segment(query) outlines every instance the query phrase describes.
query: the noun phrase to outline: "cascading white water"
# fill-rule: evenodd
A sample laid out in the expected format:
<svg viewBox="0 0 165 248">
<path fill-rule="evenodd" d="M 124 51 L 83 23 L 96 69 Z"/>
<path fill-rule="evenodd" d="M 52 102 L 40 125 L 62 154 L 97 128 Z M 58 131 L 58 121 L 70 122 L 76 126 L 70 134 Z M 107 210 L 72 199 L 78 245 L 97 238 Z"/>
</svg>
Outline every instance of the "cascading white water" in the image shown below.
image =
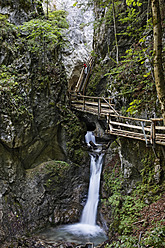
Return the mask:
<svg viewBox="0 0 165 248">
<path fill-rule="evenodd" d="M 90 154 L 91 158 L 90 173 L 90 181 L 88 193 L 88 198 L 82 214 L 81 221 L 80 223 L 84 224 L 95 225 L 96 225 L 96 221 L 97 209 L 99 199 L 100 179 L 101 172 L 102 168 L 103 154 L 98 155 L 94 154 Z M 91 140 L 95 145 L 95 137 L 92 132 L 87 132 L 86 137 L 85 135 L 86 142 L 88 145 Z"/>
<path fill-rule="evenodd" d="M 95 137 L 92 132 L 88 131 L 85 137 L 85 140 L 88 146 L 90 146 L 90 141 L 92 141 L 98 148 L 94 149 L 96 150 L 90 154 L 91 158 L 90 171 L 90 179 L 87 202 L 84 207 L 80 223 L 64 227 L 64 229 L 73 234 L 79 236 L 92 236 L 94 237 L 101 236 L 105 238 L 104 233 L 104 231 L 97 225 L 96 224 L 97 208 L 99 199 L 100 177 L 102 168 L 103 155 L 100 148 L 98 144 L 96 144 Z"/>
<path fill-rule="evenodd" d="M 96 144 L 95 135 L 94 137 L 93 132 L 87 131 L 86 135 L 85 136 L 85 140 L 88 146 L 90 146 L 89 142 L 91 141 L 95 144 Z"/>
<path fill-rule="evenodd" d="M 83 210 L 82 215 L 80 222 L 76 224 L 63 226 L 55 229 L 49 229 L 42 235 L 49 240 L 53 241 L 62 240 L 68 242 L 75 242 L 79 244 L 85 243 L 90 241 L 97 245 L 101 243 L 106 240 L 106 236 L 104 232 L 96 223 L 97 209 L 99 198 L 100 178 L 102 167 L 103 158 L 103 154 L 101 153 L 101 149 L 98 144 L 96 144 L 95 138 L 92 132 L 87 132 L 85 139 L 88 146 L 90 146 L 89 142 L 92 141 L 98 148 L 94 149 L 96 150 L 90 154 L 91 158 L 90 171 L 90 180 L 88 192 L 88 198 Z"/>
</svg>

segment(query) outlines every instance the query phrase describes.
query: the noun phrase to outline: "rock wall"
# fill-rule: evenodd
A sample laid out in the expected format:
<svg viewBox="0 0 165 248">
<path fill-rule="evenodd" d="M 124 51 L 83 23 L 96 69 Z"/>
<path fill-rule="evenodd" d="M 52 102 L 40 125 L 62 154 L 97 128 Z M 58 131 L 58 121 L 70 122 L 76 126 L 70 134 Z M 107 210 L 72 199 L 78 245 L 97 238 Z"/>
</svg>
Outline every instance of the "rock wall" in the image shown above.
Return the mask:
<svg viewBox="0 0 165 248">
<path fill-rule="evenodd" d="M 25 1 L 19 0 L 10 0 L 12 1 L 5 0 L 1 0 L 0 3 L 0 14 L 3 14 L 8 15 L 8 18 L 10 22 L 14 24 L 19 25 L 28 20 L 40 14 L 43 14 L 43 11 L 41 3 L 38 2 L 40 1 L 33 1 L 29 0 Z"/>
<path fill-rule="evenodd" d="M 67 101 L 67 80 L 64 66 L 61 60 L 60 49 L 45 53 L 46 67 L 43 60 L 29 52 L 28 47 L 23 46 L 21 42 L 18 45 L 19 48 L 15 49 L 17 34 L 15 27 L 3 19 L 2 25 L 3 39 L 2 41 L 3 49 L 0 60 L 2 64 L 3 74 L 0 81 L 6 80 L 6 84 L 10 83 L 7 89 L 3 82 L 0 94 L 0 193 L 0 240 L 13 237 L 18 234 L 26 233 L 49 224 L 59 224 L 78 221 L 80 216 L 87 190 L 89 170 L 88 154 L 81 148 L 84 138 L 85 126 L 69 109 Z M 28 19 L 31 14 L 39 6 L 35 6 L 29 1 L 25 2 L 12 0 L 10 3 L 0 1 L 1 13 L 9 15 L 9 21 L 15 24 L 19 24 Z M 6 48 L 5 44 L 10 45 L 10 51 Z M 7 37 L 5 32 L 6 28 L 9 28 Z"/>
</svg>

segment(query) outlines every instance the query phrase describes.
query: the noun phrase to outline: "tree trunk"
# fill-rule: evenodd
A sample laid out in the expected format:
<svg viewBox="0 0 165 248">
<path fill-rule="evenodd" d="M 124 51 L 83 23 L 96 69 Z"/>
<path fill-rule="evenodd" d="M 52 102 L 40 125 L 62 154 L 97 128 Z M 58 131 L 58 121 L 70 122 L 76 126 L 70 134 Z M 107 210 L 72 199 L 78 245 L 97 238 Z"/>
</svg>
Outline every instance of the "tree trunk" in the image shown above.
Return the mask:
<svg viewBox="0 0 165 248">
<path fill-rule="evenodd" d="M 119 53 L 118 46 L 117 35 L 116 22 L 115 11 L 114 0 L 112 1 L 113 7 L 113 14 L 114 28 L 115 39 L 116 45 L 116 61 L 118 65 L 119 59 Z"/>
<path fill-rule="evenodd" d="M 162 61 L 162 34 L 161 19 L 159 3 L 159 0 L 151 0 L 152 7 L 153 25 L 154 46 L 154 72 L 156 88 L 159 100 L 161 105 L 161 109 L 164 123 L 165 126 L 165 85 L 163 68 Z"/>
<path fill-rule="evenodd" d="M 165 18 L 165 4 L 164 0 L 159 0 L 159 4 L 161 16 L 161 17 L 162 22 Z"/>
</svg>

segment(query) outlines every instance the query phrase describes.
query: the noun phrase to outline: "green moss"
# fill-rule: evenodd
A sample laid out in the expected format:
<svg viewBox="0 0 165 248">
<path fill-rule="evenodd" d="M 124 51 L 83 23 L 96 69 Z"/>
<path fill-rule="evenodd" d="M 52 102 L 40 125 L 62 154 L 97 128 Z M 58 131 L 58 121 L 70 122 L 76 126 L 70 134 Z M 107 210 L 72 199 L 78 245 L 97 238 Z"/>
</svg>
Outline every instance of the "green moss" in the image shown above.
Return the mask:
<svg viewBox="0 0 165 248">
<path fill-rule="evenodd" d="M 28 169 L 26 172 L 26 178 L 27 176 L 28 180 L 32 180 L 38 177 L 43 178 L 44 181 L 43 182 L 46 188 L 58 189 L 58 184 L 62 184 L 61 183 L 65 178 L 70 168 L 70 165 L 67 163 L 63 161 L 59 161 L 51 160 L 52 161 L 48 161 L 41 164 L 32 169 Z"/>
<path fill-rule="evenodd" d="M 67 173 L 69 168 L 70 168 L 70 165 L 63 161 L 53 161 L 46 164 L 44 170 L 46 174 L 47 174 L 49 178 L 47 180 L 45 184 L 45 186 L 49 188 L 55 185 L 56 190 L 57 188 L 57 184 L 61 183 L 61 182 L 65 177 Z"/>
<path fill-rule="evenodd" d="M 66 146 L 68 154 L 70 158 L 73 162 L 77 164 L 82 163 L 83 160 L 84 162 L 84 157 L 86 153 L 84 152 L 82 146 L 83 148 L 82 142 L 84 139 L 85 131 L 85 124 L 81 122 L 80 121 L 78 117 L 68 108 L 67 108 L 64 106 L 60 106 L 61 114 L 63 116 L 62 118 L 61 125 L 64 129 L 66 133 L 67 142 L 67 146 Z"/>
<path fill-rule="evenodd" d="M 106 83 L 104 82 L 106 77 L 104 76 L 107 71 L 107 65 L 104 65 L 100 62 L 103 60 L 100 60 L 96 65 L 94 69 L 93 70 L 92 74 L 90 78 L 90 80 L 88 85 L 86 94 L 88 95 L 95 96 L 99 94 L 97 93 L 100 93 L 105 94 L 101 91 L 105 91 L 106 89 Z"/>
</svg>

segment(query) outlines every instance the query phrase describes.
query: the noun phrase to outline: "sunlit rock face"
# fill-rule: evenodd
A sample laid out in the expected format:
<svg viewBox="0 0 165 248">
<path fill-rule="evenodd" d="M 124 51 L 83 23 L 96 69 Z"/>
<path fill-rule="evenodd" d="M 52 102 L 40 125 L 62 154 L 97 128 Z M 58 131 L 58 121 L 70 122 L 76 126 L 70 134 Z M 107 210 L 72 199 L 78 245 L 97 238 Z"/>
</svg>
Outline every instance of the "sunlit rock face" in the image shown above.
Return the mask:
<svg viewBox="0 0 165 248">
<path fill-rule="evenodd" d="M 8 1 L 6 0 L 2 0 L 4 1 L 0 1 L 0 14 L 4 14 L 8 16 L 8 21 L 16 25 L 18 25 L 22 24 L 22 23 L 30 20 L 30 19 L 43 14 L 42 6 L 41 3 L 34 1 L 29 0 L 25 1 L 19 0 L 12 0 Z"/>
<path fill-rule="evenodd" d="M 67 19 L 69 23 L 69 28 L 67 31 L 66 35 L 69 41 L 68 47 L 65 50 L 63 54 L 63 60 L 66 71 L 69 84 L 69 88 L 75 85 L 79 77 L 83 63 L 86 63 L 90 56 L 92 50 L 93 38 L 93 27 L 94 15 L 93 8 L 91 7 L 84 11 L 85 7 L 87 3 L 87 0 L 79 0 L 77 5 L 75 7 L 75 0 L 51 0 L 49 4 L 49 9 L 53 10 L 57 9 L 57 10 L 61 9 L 67 11 L 68 14 Z M 44 9 L 46 12 L 46 4 L 44 4 Z"/>
</svg>

